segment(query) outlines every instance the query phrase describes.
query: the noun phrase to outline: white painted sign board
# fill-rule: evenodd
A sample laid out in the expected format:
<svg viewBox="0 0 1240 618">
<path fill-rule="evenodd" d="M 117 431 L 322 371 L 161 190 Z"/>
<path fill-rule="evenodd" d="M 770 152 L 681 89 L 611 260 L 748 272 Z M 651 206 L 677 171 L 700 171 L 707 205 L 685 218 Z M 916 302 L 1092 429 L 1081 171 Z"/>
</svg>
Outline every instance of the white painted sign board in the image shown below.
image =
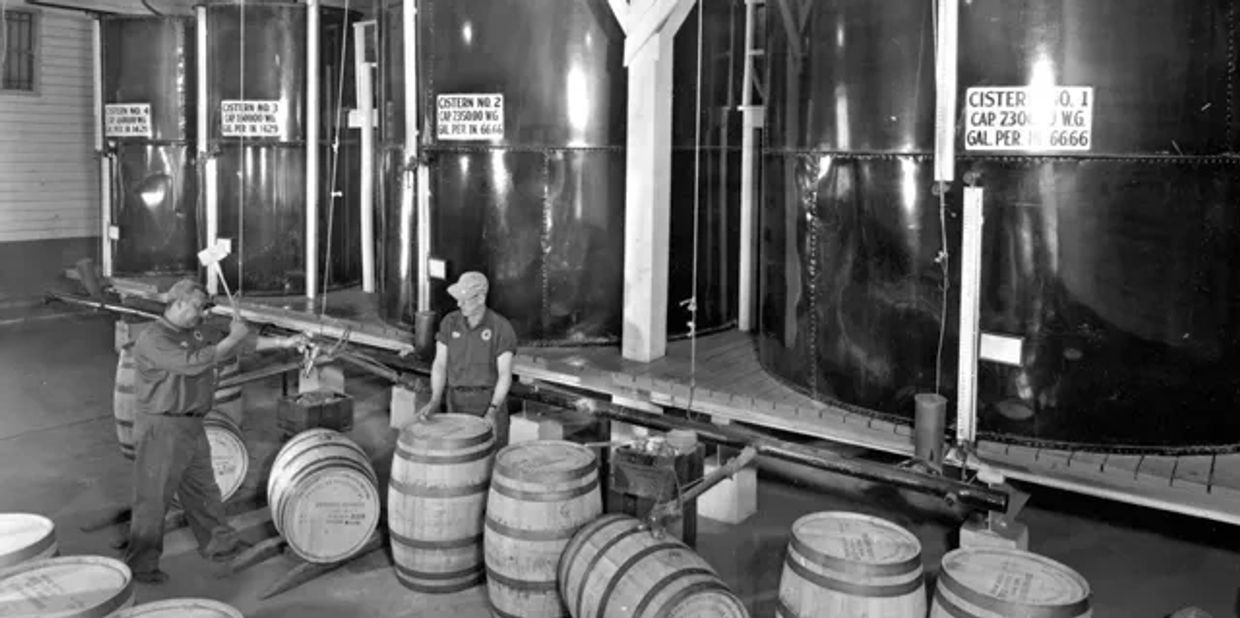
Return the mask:
<svg viewBox="0 0 1240 618">
<path fill-rule="evenodd" d="M 503 138 L 505 122 L 504 111 L 504 94 L 439 94 L 437 98 L 437 110 L 436 135 L 438 140 L 460 141 L 483 140 L 498 140 Z"/>
<path fill-rule="evenodd" d="M 1042 152 L 1047 151 L 1090 151 L 1092 144 L 1092 122 L 1094 95 L 1092 87 L 974 87 L 967 90 L 965 101 L 964 145 L 966 150 Z"/>
<path fill-rule="evenodd" d="M 151 107 L 149 103 L 116 103 L 105 105 L 105 135 L 109 138 L 139 137 L 152 138 L 151 124 Z"/>
<path fill-rule="evenodd" d="M 280 130 L 283 111 L 280 100 L 223 100 L 221 104 L 221 135 L 225 137 L 239 137 L 276 138 L 281 137 Z"/>
</svg>

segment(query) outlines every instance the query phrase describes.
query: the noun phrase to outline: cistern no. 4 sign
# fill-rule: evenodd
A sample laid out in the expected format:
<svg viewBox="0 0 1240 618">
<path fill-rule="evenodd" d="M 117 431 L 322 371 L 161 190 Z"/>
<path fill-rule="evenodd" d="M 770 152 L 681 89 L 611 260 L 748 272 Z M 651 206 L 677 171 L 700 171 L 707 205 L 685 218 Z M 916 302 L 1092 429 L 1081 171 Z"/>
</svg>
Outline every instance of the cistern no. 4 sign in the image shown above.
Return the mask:
<svg viewBox="0 0 1240 618">
<path fill-rule="evenodd" d="M 151 121 L 151 107 L 149 103 L 116 103 L 104 105 L 105 125 L 105 136 L 109 138 L 139 137 L 152 138 Z"/>
<path fill-rule="evenodd" d="M 965 125 L 964 142 L 966 150 L 1009 151 L 1088 151 L 1091 147 L 1092 114 L 1094 99 L 1093 87 L 974 87 L 967 90 L 965 101 Z"/>
</svg>

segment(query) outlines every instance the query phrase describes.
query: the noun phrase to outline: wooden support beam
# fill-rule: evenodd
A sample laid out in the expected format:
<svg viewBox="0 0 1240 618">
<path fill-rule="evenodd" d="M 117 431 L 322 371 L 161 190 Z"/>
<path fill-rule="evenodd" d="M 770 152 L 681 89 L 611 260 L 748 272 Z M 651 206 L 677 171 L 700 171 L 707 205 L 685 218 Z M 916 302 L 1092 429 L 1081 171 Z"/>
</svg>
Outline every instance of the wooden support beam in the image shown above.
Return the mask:
<svg viewBox="0 0 1240 618">
<path fill-rule="evenodd" d="M 629 7 L 630 20 L 628 25 L 624 57 L 624 66 L 631 66 L 641 51 L 658 35 L 673 37 L 694 5 L 696 0 L 643 0 L 632 3 Z M 640 15 L 637 15 L 637 9 L 642 6 Z"/>
<path fill-rule="evenodd" d="M 622 30 L 627 35 L 629 31 L 629 6 L 625 0 L 608 0 L 609 5 L 613 14 L 616 18 Z"/>
<path fill-rule="evenodd" d="M 670 213 L 672 50 L 673 32 L 663 31 L 648 45 L 643 45 L 629 68 L 625 238 L 622 352 L 625 359 L 649 362 L 665 355 Z M 663 0 L 639 0 L 630 5 L 630 11 L 648 10 Z"/>
</svg>

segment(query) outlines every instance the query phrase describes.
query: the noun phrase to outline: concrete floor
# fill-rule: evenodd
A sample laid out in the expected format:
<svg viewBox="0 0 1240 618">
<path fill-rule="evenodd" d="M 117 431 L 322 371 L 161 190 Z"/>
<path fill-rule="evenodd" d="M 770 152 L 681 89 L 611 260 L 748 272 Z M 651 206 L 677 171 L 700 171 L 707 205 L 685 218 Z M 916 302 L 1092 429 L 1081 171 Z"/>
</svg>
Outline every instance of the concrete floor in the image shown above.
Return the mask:
<svg viewBox="0 0 1240 618">
<path fill-rule="evenodd" d="M 63 554 L 117 555 L 109 546 L 122 533 L 118 526 L 89 534 L 79 530 L 84 523 L 129 499 L 129 466 L 117 449 L 110 407 L 116 357 L 112 351 L 112 322 L 108 316 L 75 315 L 0 325 L 0 471 L 0 511 L 35 511 L 54 518 Z M 1240 584 L 1240 529 L 1044 490 L 1036 487 L 1023 519 L 1031 528 L 1031 549 L 1071 565 L 1093 585 L 1095 617 L 1161 617 L 1185 605 L 1197 605 L 1217 618 L 1238 615 Z M 285 557 L 272 558 L 235 577 L 216 577 L 216 567 L 198 557 L 184 530 L 170 534 L 163 567 L 173 578 L 166 585 L 138 587 L 138 602 L 188 596 L 210 597 L 232 604 L 250 617 L 486 617 L 482 588 L 444 597 L 428 597 L 407 591 L 396 582 L 386 551 L 376 551 L 311 583 L 262 602 L 257 597 L 295 562 Z M 758 515 L 737 527 L 701 519 L 698 550 L 748 604 L 754 616 L 772 616 L 788 526 L 800 515 L 820 510 L 843 509 L 877 514 L 907 527 L 921 539 L 927 573 L 933 576 L 938 560 L 951 545 L 958 520 L 931 499 L 833 476 L 830 494 L 764 479 L 760 487 Z M 246 390 L 249 413 L 245 428 L 254 461 L 246 484 L 250 491 L 262 486 L 277 444 L 273 408 L 279 380 Z M 349 385 L 360 411 L 352 437 L 371 453 L 383 478 L 395 439 L 385 415 L 386 400 L 381 385 L 359 381 Z M 262 523 L 245 532 L 258 541 L 271 528 Z"/>
</svg>

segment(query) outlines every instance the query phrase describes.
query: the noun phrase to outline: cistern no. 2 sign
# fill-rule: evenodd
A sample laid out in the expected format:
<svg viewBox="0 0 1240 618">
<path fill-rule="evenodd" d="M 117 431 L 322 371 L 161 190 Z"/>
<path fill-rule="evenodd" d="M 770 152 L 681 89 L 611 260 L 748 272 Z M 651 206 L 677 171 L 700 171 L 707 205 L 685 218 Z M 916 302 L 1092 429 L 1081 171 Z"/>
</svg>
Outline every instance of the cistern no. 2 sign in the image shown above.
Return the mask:
<svg viewBox="0 0 1240 618">
<path fill-rule="evenodd" d="M 436 101 L 436 137 L 440 140 L 494 140 L 503 138 L 504 130 L 504 96 L 500 94 L 439 94 Z"/>
<path fill-rule="evenodd" d="M 1088 151 L 1091 147 L 1091 135 L 1094 94 L 1092 87 L 974 87 L 967 90 L 965 101 L 965 126 L 964 141 L 966 150 L 1009 151 Z"/>
</svg>

